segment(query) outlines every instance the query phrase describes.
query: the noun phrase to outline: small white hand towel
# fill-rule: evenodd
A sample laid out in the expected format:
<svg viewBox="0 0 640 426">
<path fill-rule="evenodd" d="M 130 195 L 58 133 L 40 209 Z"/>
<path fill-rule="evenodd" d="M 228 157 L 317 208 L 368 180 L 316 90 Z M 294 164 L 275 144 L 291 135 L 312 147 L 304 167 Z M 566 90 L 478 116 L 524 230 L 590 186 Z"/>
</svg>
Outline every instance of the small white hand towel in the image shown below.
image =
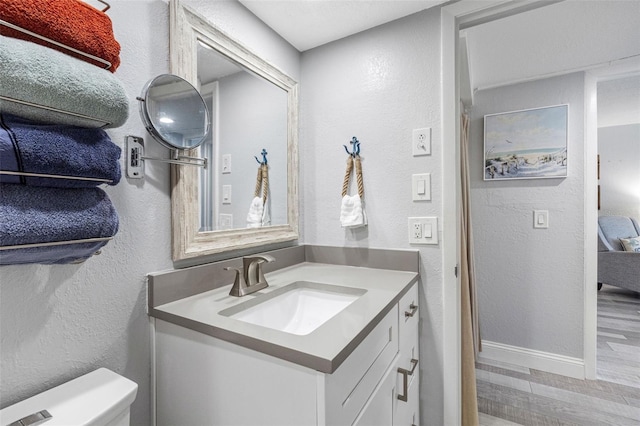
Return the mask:
<svg viewBox="0 0 640 426">
<path fill-rule="evenodd" d="M 247 217 L 247 227 L 252 228 L 258 227 L 262 226 L 264 207 L 261 197 L 254 197 L 251 203 Z"/>
<path fill-rule="evenodd" d="M 367 224 L 366 214 L 359 195 L 350 196 L 345 194 L 342 199 L 340 219 L 342 227 L 347 228 L 355 228 L 368 225 Z"/>
<path fill-rule="evenodd" d="M 268 199 L 267 202 L 263 207 L 263 211 L 262 215 L 261 224 L 263 226 L 270 226 L 271 224 L 270 211 L 270 202 Z"/>
</svg>

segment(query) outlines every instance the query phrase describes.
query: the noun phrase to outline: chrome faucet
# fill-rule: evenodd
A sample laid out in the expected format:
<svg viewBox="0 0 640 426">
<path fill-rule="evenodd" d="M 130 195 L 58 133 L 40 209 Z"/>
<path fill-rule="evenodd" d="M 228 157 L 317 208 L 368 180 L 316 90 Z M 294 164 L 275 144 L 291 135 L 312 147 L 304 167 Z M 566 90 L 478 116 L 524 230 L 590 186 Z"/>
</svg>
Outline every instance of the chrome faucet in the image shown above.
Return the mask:
<svg viewBox="0 0 640 426">
<path fill-rule="evenodd" d="M 231 267 L 225 267 L 224 270 L 235 270 L 236 272 L 235 280 L 229 295 L 239 297 L 253 293 L 269 286 L 264 276 L 262 265 L 264 263 L 275 262 L 275 257 L 268 255 L 256 255 L 254 256 L 243 257 L 243 270 Z"/>
</svg>

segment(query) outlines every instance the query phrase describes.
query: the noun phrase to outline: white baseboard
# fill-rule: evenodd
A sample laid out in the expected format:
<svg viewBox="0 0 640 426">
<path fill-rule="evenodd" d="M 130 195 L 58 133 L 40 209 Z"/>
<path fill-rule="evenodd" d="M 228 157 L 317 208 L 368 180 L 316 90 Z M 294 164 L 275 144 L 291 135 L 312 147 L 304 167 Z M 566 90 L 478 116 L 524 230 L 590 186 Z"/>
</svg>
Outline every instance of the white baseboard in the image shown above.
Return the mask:
<svg viewBox="0 0 640 426">
<path fill-rule="evenodd" d="M 571 357 L 540 351 L 503 344 L 489 341 L 482 340 L 482 351 L 479 355 L 480 360 L 485 359 L 493 360 L 515 365 L 580 379 L 585 379 L 585 368 L 583 359 Z"/>
</svg>

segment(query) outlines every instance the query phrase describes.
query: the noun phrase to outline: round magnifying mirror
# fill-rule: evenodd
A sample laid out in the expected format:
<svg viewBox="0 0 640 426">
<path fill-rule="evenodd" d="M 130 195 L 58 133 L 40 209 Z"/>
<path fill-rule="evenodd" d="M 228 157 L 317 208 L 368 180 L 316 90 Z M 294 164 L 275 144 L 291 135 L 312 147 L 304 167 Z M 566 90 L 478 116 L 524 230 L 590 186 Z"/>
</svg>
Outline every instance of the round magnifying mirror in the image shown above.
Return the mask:
<svg viewBox="0 0 640 426">
<path fill-rule="evenodd" d="M 177 76 L 168 74 L 162 74 L 149 81 L 143 89 L 140 100 L 140 115 L 149 133 L 159 142 L 166 147 L 172 149 L 192 149 L 198 147 L 204 140 L 209 131 L 210 121 L 207 107 L 200 93 L 187 81 Z"/>
</svg>

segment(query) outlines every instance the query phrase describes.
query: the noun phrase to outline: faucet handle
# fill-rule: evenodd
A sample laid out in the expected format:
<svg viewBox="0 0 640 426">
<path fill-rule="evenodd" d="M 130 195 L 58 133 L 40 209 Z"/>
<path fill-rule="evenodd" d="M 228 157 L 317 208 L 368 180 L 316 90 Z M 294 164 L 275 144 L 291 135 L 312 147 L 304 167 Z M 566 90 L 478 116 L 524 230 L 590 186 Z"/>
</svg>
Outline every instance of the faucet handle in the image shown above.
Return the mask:
<svg viewBox="0 0 640 426">
<path fill-rule="evenodd" d="M 258 255 L 248 256 L 247 259 L 252 262 L 255 261 L 259 263 L 268 263 L 275 262 L 275 258 L 273 256 L 265 254 L 261 254 L 263 255 Z"/>
<path fill-rule="evenodd" d="M 241 296 L 244 294 L 244 290 L 248 287 L 242 273 L 241 269 L 232 267 L 225 267 L 224 270 L 234 270 L 236 273 L 234 283 L 229 294 L 232 296 Z"/>
<path fill-rule="evenodd" d="M 267 283 L 262 266 L 263 263 L 268 263 L 275 262 L 275 258 L 273 256 L 269 255 L 262 255 L 257 257 L 259 259 L 255 262 L 257 262 L 258 268 L 257 270 L 258 280 L 259 283 Z"/>
</svg>

